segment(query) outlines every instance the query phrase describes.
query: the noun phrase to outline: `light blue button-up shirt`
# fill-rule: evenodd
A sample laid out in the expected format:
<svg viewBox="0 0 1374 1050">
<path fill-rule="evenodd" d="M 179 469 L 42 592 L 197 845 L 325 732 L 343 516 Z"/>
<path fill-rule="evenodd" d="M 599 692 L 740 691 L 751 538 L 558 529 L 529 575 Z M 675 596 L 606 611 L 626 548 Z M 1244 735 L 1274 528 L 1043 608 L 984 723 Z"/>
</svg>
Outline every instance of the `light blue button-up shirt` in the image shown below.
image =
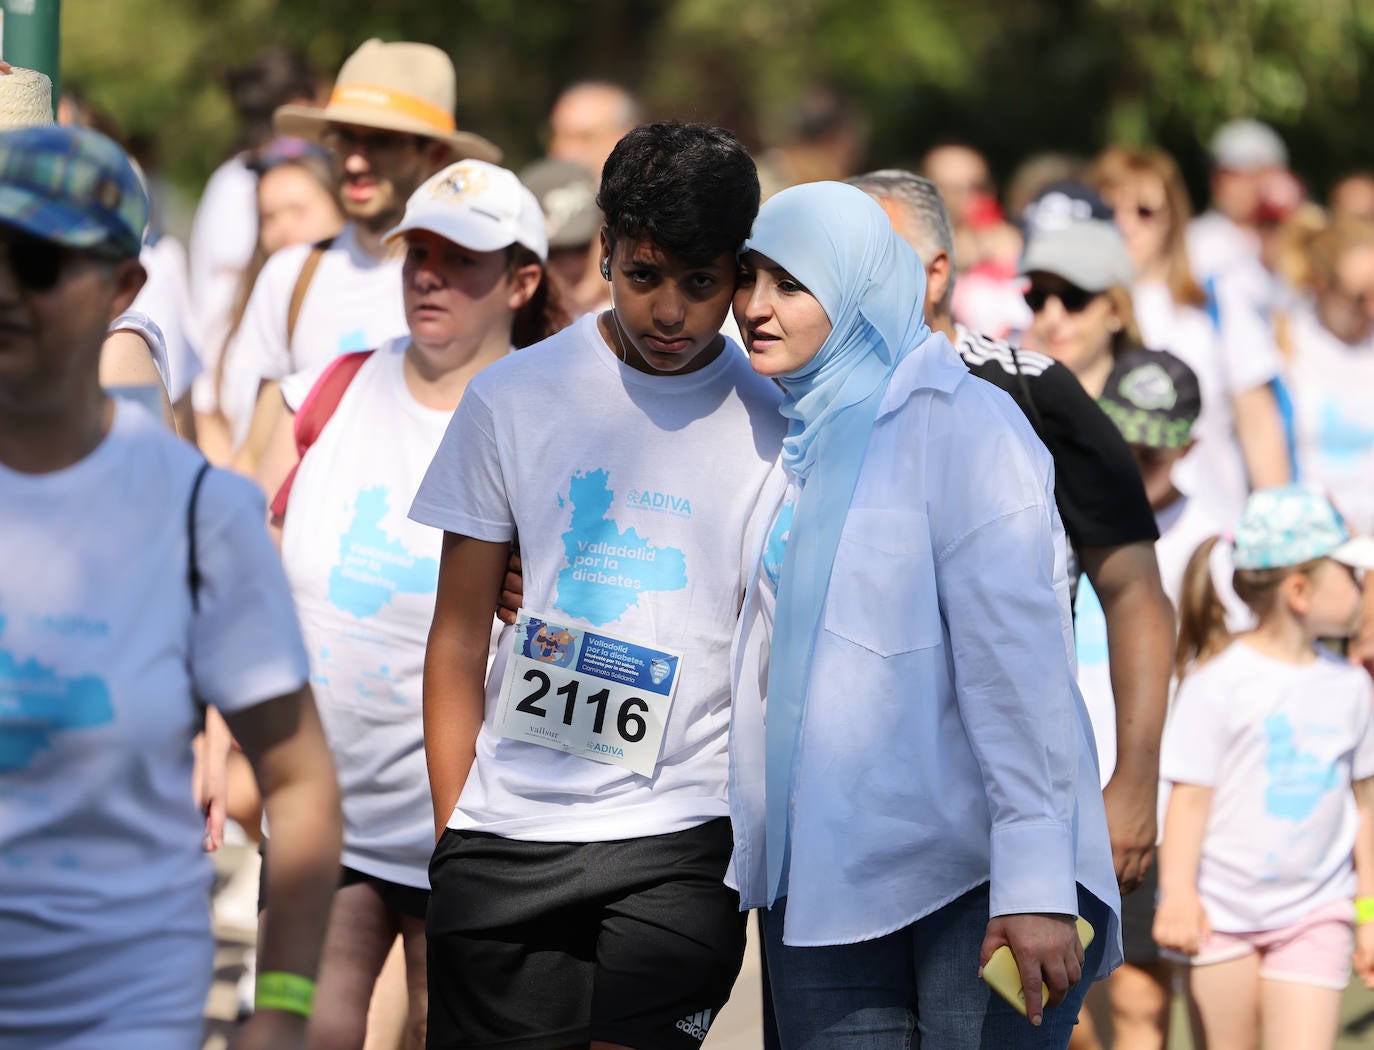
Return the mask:
<svg viewBox="0 0 1374 1050">
<path fill-rule="evenodd" d="M 1051 458 L 1009 396 L 970 374 L 942 339 L 899 365 L 878 416 L 837 553 L 818 636 L 792 788 L 786 943 L 800 946 L 851 943 L 899 930 L 984 882 L 990 882 L 992 914 L 1077 912 L 1077 882 L 1113 909 L 1104 973 L 1120 961 L 1119 903 L 1090 723 L 1074 682 L 1073 641 L 1064 533 L 1055 507 Z M 731 877 L 746 908 L 766 905 L 763 730 L 772 593 L 758 561 L 768 539 L 766 524 L 750 548 L 755 557 L 735 645 L 730 797 L 737 842 Z"/>
</svg>

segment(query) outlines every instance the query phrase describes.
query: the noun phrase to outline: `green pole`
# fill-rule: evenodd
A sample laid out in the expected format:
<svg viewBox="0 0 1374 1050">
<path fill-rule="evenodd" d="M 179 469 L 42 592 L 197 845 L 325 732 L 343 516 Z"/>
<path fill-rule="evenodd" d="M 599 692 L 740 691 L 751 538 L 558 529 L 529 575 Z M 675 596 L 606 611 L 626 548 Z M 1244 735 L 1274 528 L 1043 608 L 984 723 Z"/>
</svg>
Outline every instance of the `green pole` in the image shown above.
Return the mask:
<svg viewBox="0 0 1374 1050">
<path fill-rule="evenodd" d="M 37 70 L 46 74 L 52 80 L 54 107 L 60 92 L 59 66 L 60 18 L 61 0 L 0 0 L 0 9 L 3 13 L 3 39 L 0 43 L 4 53 L 0 56 L 14 65 Z"/>
</svg>

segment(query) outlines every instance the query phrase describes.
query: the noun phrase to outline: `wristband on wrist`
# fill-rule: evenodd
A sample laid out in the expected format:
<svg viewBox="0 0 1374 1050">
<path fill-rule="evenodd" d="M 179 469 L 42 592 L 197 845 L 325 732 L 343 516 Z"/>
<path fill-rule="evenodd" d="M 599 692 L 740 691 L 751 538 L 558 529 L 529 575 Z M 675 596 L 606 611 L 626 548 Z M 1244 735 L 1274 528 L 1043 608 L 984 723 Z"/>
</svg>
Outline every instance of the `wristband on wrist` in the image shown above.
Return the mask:
<svg viewBox="0 0 1374 1050">
<path fill-rule="evenodd" d="M 307 1017 L 311 1015 L 315 990 L 315 981 L 300 975 L 281 971 L 269 971 L 258 974 L 256 985 L 255 1009 L 274 1009 Z"/>
<path fill-rule="evenodd" d="M 1355 897 L 1355 921 L 1358 926 L 1374 920 L 1374 896 Z"/>
</svg>

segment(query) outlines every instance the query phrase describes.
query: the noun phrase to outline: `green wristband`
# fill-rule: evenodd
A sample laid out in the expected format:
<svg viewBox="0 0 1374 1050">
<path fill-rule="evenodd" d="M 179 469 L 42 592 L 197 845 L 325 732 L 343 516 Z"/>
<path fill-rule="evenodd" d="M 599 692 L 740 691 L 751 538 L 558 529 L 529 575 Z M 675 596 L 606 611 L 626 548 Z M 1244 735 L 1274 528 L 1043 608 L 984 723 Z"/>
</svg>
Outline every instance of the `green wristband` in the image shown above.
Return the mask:
<svg viewBox="0 0 1374 1050">
<path fill-rule="evenodd" d="M 279 971 L 269 971 L 258 974 L 256 985 L 255 1009 L 274 1009 L 307 1017 L 311 1015 L 316 982 L 301 975 Z"/>
<path fill-rule="evenodd" d="M 1361 925 L 1374 920 L 1374 895 L 1364 897 L 1358 897 L 1354 900 L 1356 924 Z"/>
</svg>

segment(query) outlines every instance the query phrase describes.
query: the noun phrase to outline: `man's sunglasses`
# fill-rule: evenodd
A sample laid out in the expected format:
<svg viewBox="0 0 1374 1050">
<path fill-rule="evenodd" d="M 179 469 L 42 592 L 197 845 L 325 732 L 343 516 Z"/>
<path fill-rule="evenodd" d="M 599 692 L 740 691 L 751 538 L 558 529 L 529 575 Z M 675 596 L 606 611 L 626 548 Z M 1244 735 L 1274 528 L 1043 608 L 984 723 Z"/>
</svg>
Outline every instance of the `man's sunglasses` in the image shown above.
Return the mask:
<svg viewBox="0 0 1374 1050">
<path fill-rule="evenodd" d="M 0 238 L 0 260 L 7 264 L 17 283 L 24 291 L 45 292 L 52 290 L 60 280 L 65 266 L 78 252 L 57 243 L 28 235 L 20 234 L 7 238 Z M 79 254 L 112 262 L 117 260 L 113 253 L 96 250 L 82 250 Z"/>
<path fill-rule="evenodd" d="M 1072 314 L 1083 311 L 1100 293 L 1087 291 L 1072 285 L 1065 285 L 1055 290 L 1049 290 L 1032 286 L 1023 293 L 1024 300 L 1033 313 L 1039 313 L 1051 297 L 1058 299 L 1065 311 Z"/>
</svg>

